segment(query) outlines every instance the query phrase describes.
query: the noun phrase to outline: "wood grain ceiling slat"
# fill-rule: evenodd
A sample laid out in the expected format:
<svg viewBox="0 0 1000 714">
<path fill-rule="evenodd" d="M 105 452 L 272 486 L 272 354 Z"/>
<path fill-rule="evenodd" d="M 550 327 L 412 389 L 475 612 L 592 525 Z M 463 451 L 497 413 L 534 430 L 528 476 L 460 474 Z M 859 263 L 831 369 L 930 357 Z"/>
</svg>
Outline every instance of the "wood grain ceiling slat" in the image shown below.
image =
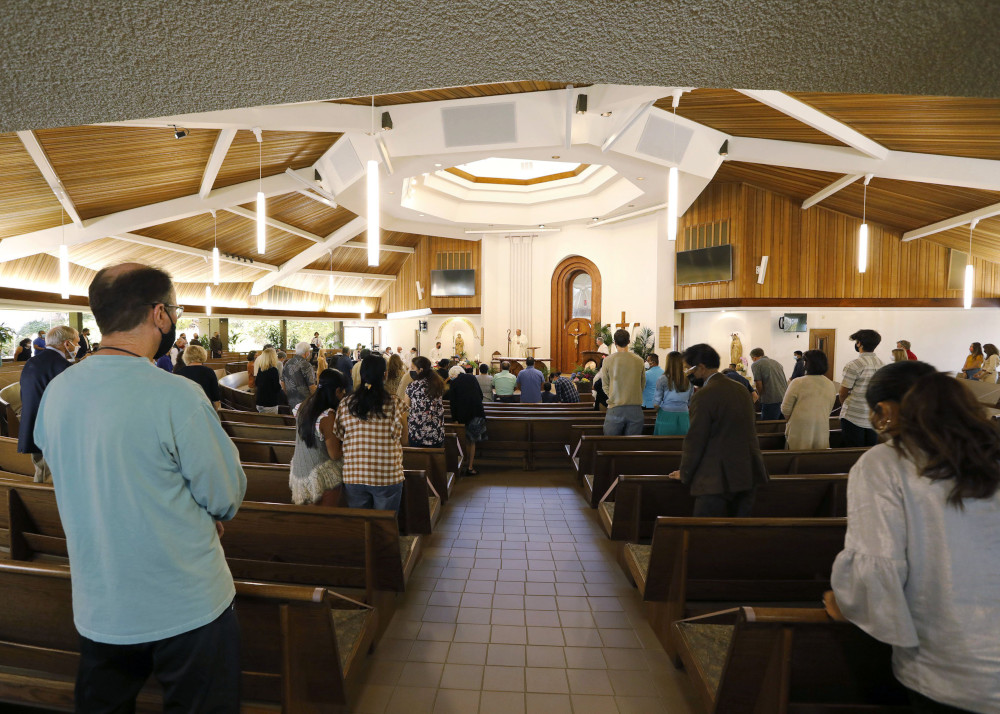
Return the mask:
<svg viewBox="0 0 1000 714">
<path fill-rule="evenodd" d="M 892 150 L 1000 160 L 1000 98 L 991 99 L 948 97 L 890 95 L 864 95 L 796 92 L 792 95 Z"/>
<path fill-rule="evenodd" d="M 322 237 L 329 235 L 357 216 L 353 212 L 341 207 L 334 209 L 296 193 L 292 193 L 270 199 L 267 205 L 267 216 Z M 243 204 L 247 210 L 256 211 L 255 204 Z"/>
<path fill-rule="evenodd" d="M 17 135 L 10 133 L 0 135 L 0 239 L 59 225 L 61 220 L 61 207 Z"/>
<path fill-rule="evenodd" d="M 565 88 L 567 83 L 543 81 L 517 81 L 510 82 L 474 85 L 459 87 L 425 90 L 379 95 L 375 96 L 375 105 L 379 107 L 406 104 L 501 95 L 553 90 Z M 367 106 L 371 106 L 371 96 L 333 100 L 332 103 L 336 103 Z M 579 87 L 588 85 L 575 85 Z"/>
<path fill-rule="evenodd" d="M 255 135 L 250 131 L 243 130 L 237 132 L 212 188 L 219 188 L 257 179 L 261 173 L 258 160 L 262 160 L 262 173 L 264 177 L 283 173 L 287 168 L 298 169 L 310 166 L 331 146 L 341 137 L 340 133 L 329 133 L 263 131 L 263 143 L 259 148 Z"/>
<path fill-rule="evenodd" d="M 83 220 L 198 193 L 204 168 L 218 134 L 217 130 L 191 130 L 186 138 L 177 140 L 169 128 L 83 126 L 36 131 L 38 139 Z"/>
<path fill-rule="evenodd" d="M 732 89 L 697 89 L 682 96 L 677 111 L 680 116 L 734 136 L 740 136 L 841 146 L 844 144 L 813 128 Z M 653 104 L 658 108 L 672 113 L 672 97 L 666 97 Z"/>
</svg>

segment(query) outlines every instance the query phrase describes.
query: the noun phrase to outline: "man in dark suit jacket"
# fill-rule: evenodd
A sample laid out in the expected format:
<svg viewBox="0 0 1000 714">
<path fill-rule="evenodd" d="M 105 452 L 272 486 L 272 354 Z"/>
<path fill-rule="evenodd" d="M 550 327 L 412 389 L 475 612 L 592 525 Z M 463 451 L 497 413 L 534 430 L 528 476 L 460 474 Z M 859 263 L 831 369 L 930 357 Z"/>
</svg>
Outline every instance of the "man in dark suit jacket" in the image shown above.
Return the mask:
<svg viewBox="0 0 1000 714">
<path fill-rule="evenodd" d="M 79 335 L 74 328 L 67 326 L 57 326 L 49 330 L 46 336 L 46 347 L 25 363 L 20 378 L 20 394 L 22 406 L 18 439 L 18 453 L 29 453 L 35 468 L 34 481 L 40 483 L 51 480 L 51 473 L 42 453 L 34 440 L 34 428 L 38 410 L 44 390 L 53 379 L 67 369 L 75 359 L 79 346 Z"/>
<path fill-rule="evenodd" d="M 84 328 L 79 334 L 79 345 L 75 359 L 80 360 L 91 351 L 91 344 L 89 338 L 90 333 L 89 328 Z"/>
<path fill-rule="evenodd" d="M 352 374 L 354 363 L 350 356 L 351 349 L 345 346 L 341 350 L 341 354 L 337 356 L 329 366 L 344 375 L 347 381 L 345 390 L 349 393 L 353 391 Z"/>
<path fill-rule="evenodd" d="M 755 428 L 755 416 L 751 397 L 743 386 L 718 373 L 720 359 L 718 353 L 708 344 L 697 344 L 684 351 L 684 361 L 689 366 L 688 375 L 692 384 L 699 388 L 689 406 L 690 426 L 684 440 L 680 469 L 669 475 L 688 485 L 695 500 L 694 517 L 748 517 L 752 509 L 755 487 L 768 481 Z"/>
</svg>

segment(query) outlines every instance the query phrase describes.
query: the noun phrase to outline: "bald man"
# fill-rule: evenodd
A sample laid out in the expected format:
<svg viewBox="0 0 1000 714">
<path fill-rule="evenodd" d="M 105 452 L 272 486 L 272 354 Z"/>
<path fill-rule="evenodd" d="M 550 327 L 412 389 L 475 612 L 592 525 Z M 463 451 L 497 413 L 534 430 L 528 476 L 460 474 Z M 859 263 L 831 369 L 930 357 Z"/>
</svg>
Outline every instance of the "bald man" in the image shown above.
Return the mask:
<svg viewBox="0 0 1000 714">
<path fill-rule="evenodd" d="M 240 631 L 233 607 L 235 588 L 221 544 L 222 522 L 232 518 L 241 504 L 247 483 L 238 454 L 201 387 L 156 368 L 152 362 L 170 349 L 182 311 L 169 275 L 157 269 L 133 263 L 100 270 L 89 288 L 90 305 L 103 337 L 99 351 L 50 383 L 41 400 L 34 436 L 51 469 L 70 559 L 74 621 L 81 638 L 75 697 L 75 711 L 132 711 L 139 691 L 151 673 L 161 682 L 166 711 L 239 712 Z M 77 408 L 81 402 L 98 418 L 81 419 Z"/>
</svg>

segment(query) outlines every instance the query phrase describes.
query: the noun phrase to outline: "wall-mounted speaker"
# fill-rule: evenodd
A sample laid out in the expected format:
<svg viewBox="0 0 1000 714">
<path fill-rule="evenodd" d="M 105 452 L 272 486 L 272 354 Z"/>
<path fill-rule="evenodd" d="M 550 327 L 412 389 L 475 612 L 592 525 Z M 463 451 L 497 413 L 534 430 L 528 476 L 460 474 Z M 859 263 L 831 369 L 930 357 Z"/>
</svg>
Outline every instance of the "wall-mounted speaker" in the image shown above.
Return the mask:
<svg viewBox="0 0 1000 714">
<path fill-rule="evenodd" d="M 763 284 L 765 279 L 766 271 L 769 259 L 769 256 L 763 256 L 760 265 L 756 267 L 757 276 L 758 274 L 757 281 L 758 284 Z"/>
<path fill-rule="evenodd" d="M 450 148 L 481 145 L 513 143 L 517 141 L 516 108 L 514 102 L 500 102 L 481 105 L 453 107 L 441 109 L 445 146 Z"/>
</svg>

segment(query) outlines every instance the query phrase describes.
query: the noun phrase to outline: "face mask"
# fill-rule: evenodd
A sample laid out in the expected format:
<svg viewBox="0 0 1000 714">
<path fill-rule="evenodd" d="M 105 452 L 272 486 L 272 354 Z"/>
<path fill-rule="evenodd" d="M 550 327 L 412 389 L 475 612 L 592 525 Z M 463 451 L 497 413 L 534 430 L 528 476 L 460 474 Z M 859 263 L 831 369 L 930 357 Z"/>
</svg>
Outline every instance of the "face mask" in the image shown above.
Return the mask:
<svg viewBox="0 0 1000 714">
<path fill-rule="evenodd" d="M 855 343 L 854 347 L 856 352 L 860 352 L 860 348 L 858 343 Z"/>
<path fill-rule="evenodd" d="M 689 377 L 689 381 L 692 386 L 700 388 L 700 387 L 704 386 L 704 379 L 700 378 L 693 377 Z"/>
<path fill-rule="evenodd" d="M 161 340 L 154 356 L 154 360 L 157 360 L 167 354 L 167 353 L 174 344 L 176 340 L 176 322 L 171 320 L 171 327 L 168 332 L 164 333 L 161 332 Z"/>
<path fill-rule="evenodd" d="M 66 350 L 66 358 L 68 362 L 73 363 L 76 361 L 76 350 L 71 343 L 64 343 L 64 347 Z"/>
</svg>

